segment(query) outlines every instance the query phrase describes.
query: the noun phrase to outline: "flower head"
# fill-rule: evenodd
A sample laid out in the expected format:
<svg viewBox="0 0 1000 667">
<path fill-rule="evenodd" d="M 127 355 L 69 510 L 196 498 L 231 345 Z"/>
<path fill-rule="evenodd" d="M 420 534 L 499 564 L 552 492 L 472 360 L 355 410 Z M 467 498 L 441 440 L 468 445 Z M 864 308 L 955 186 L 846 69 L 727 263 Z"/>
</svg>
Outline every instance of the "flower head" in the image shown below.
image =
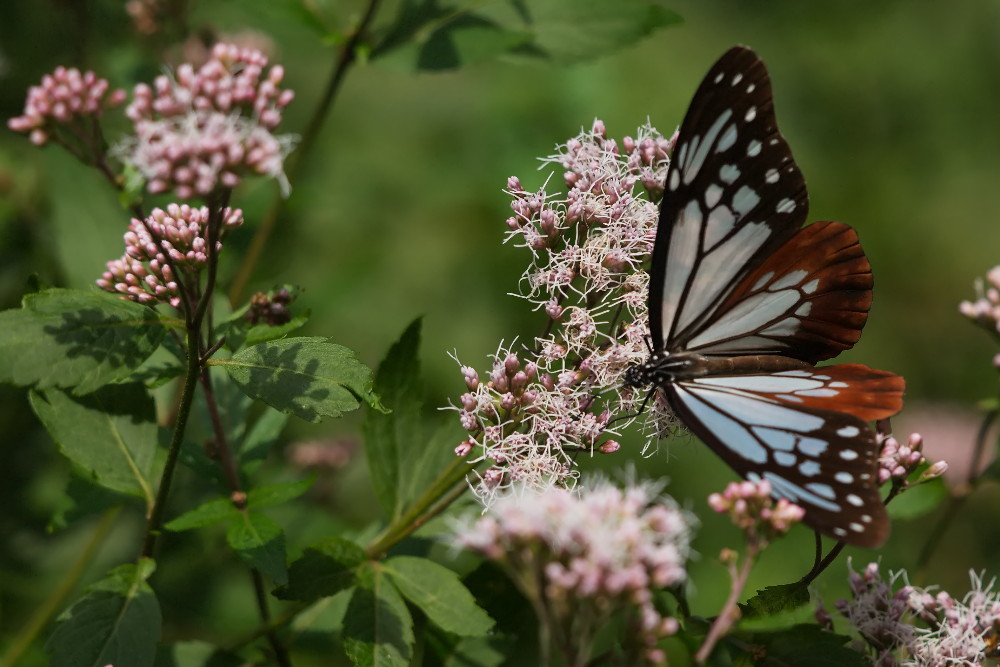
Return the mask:
<svg viewBox="0 0 1000 667">
<path fill-rule="evenodd" d="M 170 204 L 164 209 L 157 208 L 144 220 L 133 218 L 125 235 L 125 253 L 120 259 L 109 261 L 105 272 L 95 283 L 104 290 L 120 294 L 139 303 L 150 304 L 168 302 L 176 308 L 181 303 L 177 273 L 182 279 L 189 278 L 196 279 L 198 272 L 208 263 L 208 247 L 207 234 L 210 214 L 208 207 L 194 208 L 187 205 Z M 226 208 L 221 214 L 219 240 L 216 244 L 216 251 L 221 250 L 224 233 L 243 225 L 242 210 Z"/>
<path fill-rule="evenodd" d="M 487 505 L 497 490 L 524 483 L 572 485 L 575 475 L 571 454 L 578 451 L 614 452 L 617 446 L 610 418 L 614 412 L 634 413 L 647 396 L 621 383 L 626 369 L 647 356 L 646 333 L 647 274 L 641 268 L 651 252 L 658 218 L 657 204 L 646 195 L 660 196 L 672 143 L 647 126 L 640 128 L 636 139 L 627 137 L 620 143 L 608 138 L 602 122 L 596 120 L 593 127 L 570 140 L 542 162 L 563 168 L 565 189 L 528 191 L 517 176 L 506 181 L 513 214 L 507 221 L 507 240 L 530 250 L 530 261 L 520 280 L 520 295 L 549 318 L 548 332 L 520 350 L 500 345 L 488 381 L 480 382 L 473 368 L 462 366 L 469 390 L 456 407 L 471 444 L 482 448 L 482 456 L 496 463 L 475 488 Z M 651 438 L 669 433 L 676 423 L 660 396 L 652 404 Z"/>
<path fill-rule="evenodd" d="M 775 538 L 784 534 L 804 517 L 805 510 L 784 498 L 774 499 L 770 482 L 763 480 L 756 483 L 748 481 L 730 483 L 722 494 L 710 494 L 708 501 L 714 511 L 727 514 L 736 526 L 745 532 L 750 538 L 767 543 Z"/>
<path fill-rule="evenodd" d="M 994 590 L 995 580 L 985 581 L 982 575 L 971 572 L 972 589 L 959 601 L 945 591 L 918 588 L 905 583 L 905 572 L 891 574 L 888 581 L 882 579 L 877 563 L 870 563 L 862 573 L 850 572 L 851 600 L 838 600 L 837 607 L 858 631 L 875 655 L 875 664 L 886 667 L 900 665 L 908 667 L 970 667 L 984 664 L 1000 632 L 1000 592 Z M 901 579 L 905 584 L 893 590 Z"/>
<path fill-rule="evenodd" d="M 189 64 L 180 65 L 172 77 L 164 74 L 156 78 L 153 88 L 143 83 L 135 87 L 133 100 L 125 112 L 134 125 L 134 136 L 119 147 L 119 153 L 147 178 L 149 192 L 157 193 L 172 190 L 180 197 L 205 196 L 217 189 L 235 187 L 246 173 L 277 178 L 286 191 L 287 185 L 283 171 L 283 159 L 291 147 L 291 138 L 272 133 L 281 122 L 283 111 L 295 95 L 292 91 L 280 88 L 285 72 L 279 64 L 268 69 L 268 59 L 259 51 L 228 44 L 216 44 L 208 61 L 197 69 Z"/>
<path fill-rule="evenodd" d="M 887 434 L 880 431 L 876 435 L 876 440 L 880 447 L 878 480 L 879 484 L 892 480 L 901 485 L 906 486 L 910 485 L 908 479 L 912 473 L 922 466 L 928 463 L 923 453 L 923 438 L 918 432 L 910 435 L 905 444 L 901 444 L 891 434 Z M 943 461 L 937 461 L 928 468 L 915 483 L 925 481 L 941 475 L 947 470 L 947 463 Z"/>
<path fill-rule="evenodd" d="M 85 142 L 91 129 L 88 122 L 100 117 L 105 109 L 118 105 L 124 101 L 125 93 L 122 89 L 110 90 L 109 81 L 98 77 L 93 71 L 80 72 L 77 68 L 60 67 L 42 77 L 40 84 L 29 88 L 23 114 L 8 120 L 8 127 L 16 132 L 29 133 L 32 142 L 40 146 L 45 144 L 54 136 L 60 136 L 62 130 L 75 135 L 77 140 Z"/>
<path fill-rule="evenodd" d="M 677 621 L 662 615 L 653 604 L 653 590 L 682 584 L 687 579 L 686 569 L 693 518 L 679 509 L 671 498 L 658 495 L 661 485 L 649 483 L 631 484 L 621 490 L 607 481 L 598 481 L 581 492 L 554 487 L 539 493 L 521 486 L 500 495 L 486 515 L 456 527 L 455 541 L 461 546 L 477 551 L 502 565 L 532 602 L 548 608 L 552 620 L 566 632 L 572 627 L 576 637 L 587 638 L 606 624 L 612 614 L 631 610 L 638 635 L 642 639 L 647 660 L 657 656 L 650 654 L 657 640 L 676 631 Z"/>
<path fill-rule="evenodd" d="M 977 279 L 975 286 L 977 294 L 976 301 L 962 301 L 959 306 L 960 312 L 975 323 L 981 326 L 995 335 L 1000 335 L 1000 265 L 991 269 L 987 274 L 985 284 L 981 279 Z"/>
</svg>

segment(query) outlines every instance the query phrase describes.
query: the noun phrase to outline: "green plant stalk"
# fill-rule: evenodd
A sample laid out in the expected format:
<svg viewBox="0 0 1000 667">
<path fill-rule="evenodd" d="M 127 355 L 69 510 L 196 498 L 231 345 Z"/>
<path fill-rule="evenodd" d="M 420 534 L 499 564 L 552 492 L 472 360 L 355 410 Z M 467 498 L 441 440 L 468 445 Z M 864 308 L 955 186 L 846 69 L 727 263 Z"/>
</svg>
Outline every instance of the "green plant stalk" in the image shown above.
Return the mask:
<svg viewBox="0 0 1000 667">
<path fill-rule="evenodd" d="M 481 461 L 468 462 L 465 458 L 459 458 L 443 471 L 424 493 L 411 503 L 402 514 L 368 545 L 366 551 L 370 558 L 379 558 L 391 547 L 410 534 L 426 521 L 429 516 L 425 516 L 429 511 L 433 511 L 432 517 L 461 494 L 455 494 L 442 507 L 434 507 L 451 489 L 451 488 L 479 465 Z"/>
<path fill-rule="evenodd" d="M 166 502 L 181 448 L 187 423 L 191 410 L 200 371 L 199 357 L 200 349 L 198 328 L 188 327 L 187 334 L 187 369 L 177 413 L 177 417 L 153 508 L 148 520 L 145 538 L 140 556 L 152 559 L 157 537 L 161 529 L 165 513 Z"/>
<path fill-rule="evenodd" d="M 102 516 L 90 539 L 78 557 L 66 572 L 58 586 L 36 611 L 24 628 L 15 638 L 0 661 L 0 667 L 14 667 L 26 651 L 59 610 L 70 593 L 75 589 L 87 568 L 107 536 L 121 507 L 119 506 L 106 511 Z"/>
</svg>

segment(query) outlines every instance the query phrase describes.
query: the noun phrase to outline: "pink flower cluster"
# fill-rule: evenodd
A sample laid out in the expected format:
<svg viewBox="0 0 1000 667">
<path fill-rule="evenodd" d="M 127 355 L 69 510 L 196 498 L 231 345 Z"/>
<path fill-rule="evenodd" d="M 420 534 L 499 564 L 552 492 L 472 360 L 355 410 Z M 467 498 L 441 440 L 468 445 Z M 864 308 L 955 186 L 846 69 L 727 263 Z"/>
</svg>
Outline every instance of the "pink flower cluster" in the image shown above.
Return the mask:
<svg viewBox="0 0 1000 667">
<path fill-rule="evenodd" d="M 47 143 L 59 126 L 75 127 L 82 136 L 89 129 L 81 124 L 88 118 L 100 117 L 104 110 L 122 103 L 126 96 L 125 91 L 118 89 L 111 91 L 109 81 L 98 77 L 93 71 L 81 72 L 75 68 L 67 68 L 59 66 L 52 73 L 44 76 L 38 86 L 30 86 L 22 115 L 8 120 L 8 127 L 16 132 L 29 133 L 31 142 L 40 146 Z"/>
<path fill-rule="evenodd" d="M 281 65 L 267 68 L 268 60 L 260 51 L 218 43 L 212 50 L 212 57 L 199 68 L 186 64 L 179 66 L 173 76 L 158 76 L 152 88 L 144 83 L 135 87 L 133 100 L 125 112 L 134 124 L 135 136 L 120 147 L 120 154 L 144 175 L 150 192 L 157 193 L 172 190 L 180 197 L 206 196 L 218 188 L 234 188 L 247 173 L 277 178 L 287 190 L 282 162 L 291 145 L 291 138 L 273 135 L 273 131 L 281 122 L 283 110 L 294 97 L 293 91 L 279 88 L 285 74 Z"/>
<path fill-rule="evenodd" d="M 977 299 L 973 301 L 962 301 L 958 307 L 962 314 L 994 335 L 1000 335 L 1000 265 L 991 269 L 987 274 L 986 278 L 987 286 L 978 278 L 976 284 Z"/>
<path fill-rule="evenodd" d="M 150 304 L 168 302 L 175 307 L 180 306 L 180 294 L 176 272 L 181 272 L 181 279 L 197 279 L 197 274 L 208 261 L 207 236 L 210 213 L 208 207 L 194 208 L 187 205 L 169 204 L 166 209 L 155 208 L 145 220 L 133 218 L 125 235 L 125 253 L 121 258 L 107 262 L 107 269 L 96 283 L 102 289 L 122 295 L 139 303 Z M 226 208 L 222 213 L 219 240 L 216 245 L 217 251 L 222 249 L 221 240 L 227 231 L 237 228 L 243 224 L 242 210 Z"/>
<path fill-rule="evenodd" d="M 638 621 L 636 631 L 643 641 L 645 659 L 655 664 L 664 658 L 655 645 L 658 640 L 677 631 L 677 620 L 661 615 L 653 603 L 653 591 L 685 582 L 692 518 L 677 507 L 670 497 L 657 497 L 661 486 L 647 483 L 618 488 L 606 481 L 599 481 L 581 493 L 553 487 L 539 494 L 523 488 L 499 496 L 487 515 L 456 528 L 456 543 L 478 552 L 502 565 L 528 598 L 548 610 L 550 619 L 558 625 L 559 635 L 582 643 L 602 629 L 615 613 L 633 610 Z"/>
<path fill-rule="evenodd" d="M 922 450 L 923 444 L 922 436 L 918 433 L 911 434 L 905 444 L 901 444 L 891 435 L 880 433 L 876 436 L 880 449 L 878 479 L 880 485 L 892 479 L 903 486 L 908 485 L 907 478 L 921 466 L 927 462 Z M 948 468 L 946 461 L 937 461 L 928 468 L 915 483 L 929 480 L 942 475 Z"/>
<path fill-rule="evenodd" d="M 641 269 L 652 248 L 658 216 L 657 205 L 643 193 L 643 183 L 663 182 L 669 161 L 667 154 L 674 144 L 649 127 L 640 128 L 636 139 L 626 137 L 621 144 L 607 137 L 603 123 L 596 121 L 591 129 L 569 140 L 557 153 L 542 160 L 564 169 L 565 192 L 557 196 L 525 190 L 517 176 L 508 179 L 507 190 L 513 199 L 507 238 L 532 251 L 530 262 L 522 277 L 520 295 L 549 316 L 548 334 L 535 338 L 529 349 L 515 355 L 501 344 L 487 383 L 471 367 L 461 366 L 468 390 L 457 409 L 470 438 L 457 449 L 463 456 L 476 446 L 496 464 L 483 475 L 475 491 L 487 505 L 496 490 L 523 483 L 571 485 L 575 472 L 570 454 L 580 450 L 614 452 L 619 446 L 608 426 L 612 412 L 635 412 L 646 396 L 622 385 L 624 370 L 649 354 L 645 343 L 647 274 Z M 658 395 L 651 408 L 651 440 L 671 431 L 676 422 Z"/>
<path fill-rule="evenodd" d="M 771 485 L 766 479 L 757 483 L 746 481 L 730 483 L 722 494 L 714 493 L 709 496 L 708 503 L 713 510 L 718 513 L 728 514 L 733 523 L 753 539 L 763 539 L 766 543 L 784 534 L 804 517 L 805 510 L 784 498 L 773 499 Z"/>
<path fill-rule="evenodd" d="M 905 580 L 905 573 L 901 571 L 891 575 L 888 581 L 882 580 L 877 563 L 870 563 L 862 573 L 850 572 L 851 599 L 837 601 L 837 608 L 858 631 L 873 652 L 873 662 L 880 667 L 910 666 L 919 667 L 943 667 L 976 666 L 986 664 L 1000 635 L 1000 592 L 994 590 L 995 580 L 985 582 L 981 575 L 970 573 L 972 589 L 959 601 L 945 591 L 932 592 L 906 584 L 893 591 L 897 580 Z"/>
</svg>

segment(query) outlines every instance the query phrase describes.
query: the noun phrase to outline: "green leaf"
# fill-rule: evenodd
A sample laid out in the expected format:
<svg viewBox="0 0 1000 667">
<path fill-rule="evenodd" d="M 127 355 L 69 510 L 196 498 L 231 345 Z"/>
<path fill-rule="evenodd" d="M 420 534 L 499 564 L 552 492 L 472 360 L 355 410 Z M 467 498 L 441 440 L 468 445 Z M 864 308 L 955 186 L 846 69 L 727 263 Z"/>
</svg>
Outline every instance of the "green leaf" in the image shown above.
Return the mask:
<svg viewBox="0 0 1000 667">
<path fill-rule="evenodd" d="M 800 624 L 781 631 L 750 634 L 747 638 L 739 632 L 736 638 L 741 646 L 752 645 L 756 659 L 752 664 L 763 667 L 870 667 L 871 663 L 866 657 L 846 646 L 851 638 L 833 633 L 812 624 Z"/>
<path fill-rule="evenodd" d="M 222 366 L 248 396 L 259 399 L 279 410 L 299 417 L 307 421 L 317 422 L 323 417 L 339 417 L 345 412 L 358 408 L 361 402 L 367 402 L 373 409 L 384 410 L 372 389 L 371 371 L 357 360 L 351 350 L 323 339 L 302 337 L 284 339 L 254 346 L 241 351 L 228 360 L 212 360 L 210 364 Z"/>
<path fill-rule="evenodd" d="M 947 500 L 949 494 L 942 478 L 939 477 L 908 488 L 901 493 L 889 503 L 887 507 L 889 515 L 893 520 L 906 520 L 918 518 L 931 512 Z"/>
<path fill-rule="evenodd" d="M 493 58 L 530 42 L 532 34 L 519 25 L 504 26 L 493 17 L 471 12 L 447 2 L 432 0 L 410 0 L 401 4 L 401 10 L 394 24 L 379 41 L 372 54 L 373 59 L 379 58 L 391 65 L 410 71 L 441 71 L 454 69 Z"/>
<path fill-rule="evenodd" d="M 377 497 L 390 519 L 398 517 L 402 509 L 402 499 L 399 493 L 401 470 L 411 471 L 413 443 L 419 442 L 421 404 L 420 399 L 418 350 L 420 342 L 421 321 L 419 317 L 409 325 L 400 338 L 389 350 L 384 360 L 380 363 L 375 380 L 375 390 L 392 412 L 387 414 L 369 411 L 364 421 L 364 430 L 367 459 Z M 401 460 L 404 455 L 408 460 L 405 465 Z"/>
<path fill-rule="evenodd" d="M 240 516 L 232 518 L 227 531 L 227 542 L 241 557 L 247 564 L 263 573 L 280 585 L 287 583 L 287 571 L 284 533 L 279 526 L 266 516 L 253 512 L 241 512 Z"/>
<path fill-rule="evenodd" d="M 356 579 L 355 570 L 367 560 L 367 555 L 363 549 L 355 543 L 340 537 L 331 537 L 305 549 L 301 557 L 290 565 L 288 571 L 288 583 L 273 592 L 276 597 L 283 600 L 311 601 L 321 597 L 331 596 L 354 585 Z"/>
<path fill-rule="evenodd" d="M 248 433 L 244 438 L 239 449 L 239 458 L 241 469 L 246 474 L 252 473 L 266 458 L 277 441 L 288 420 L 288 415 L 267 407 L 257 419 Z"/>
<path fill-rule="evenodd" d="M 51 289 L 25 296 L 22 308 L 0 312 L 0 381 L 46 389 L 52 387 L 73 388 L 76 395 L 87 394 L 108 383 L 124 379 L 153 353 L 165 333 L 165 328 L 152 310 L 104 292 Z"/>
<path fill-rule="evenodd" d="M 512 637 L 494 636 L 488 637 L 462 637 L 454 646 L 452 650 L 443 663 L 445 667 L 500 667 L 508 662 L 512 647 L 517 642 Z"/>
<path fill-rule="evenodd" d="M 229 520 L 236 520 L 241 513 L 239 509 L 235 507 L 229 498 L 219 498 L 206 502 L 199 506 L 166 523 L 163 528 L 175 532 L 179 532 L 206 527 Z"/>
<path fill-rule="evenodd" d="M 758 590 L 756 595 L 743 604 L 739 605 L 744 619 L 751 619 L 772 616 L 796 609 L 809 603 L 810 597 L 808 588 L 797 583 L 791 583 L 766 587 L 762 590 Z"/>
<path fill-rule="evenodd" d="M 156 461 L 157 433 L 154 402 L 142 384 L 106 385 L 88 396 L 74 397 L 58 389 L 30 392 L 30 404 L 64 455 L 95 483 L 115 491 L 143 498 L 150 509 L 154 501 L 154 488 L 158 465 Z"/>
<path fill-rule="evenodd" d="M 243 659 L 236 655 L 204 641 L 193 640 L 159 646 L 153 667 L 240 667 L 246 663 Z"/>
<path fill-rule="evenodd" d="M 144 558 L 137 564 L 123 565 L 111 571 L 106 578 L 90 586 L 84 596 L 58 618 L 57 626 L 45 645 L 55 667 L 102 667 L 109 664 L 133 667 L 145 667 L 153 664 L 157 643 L 160 637 L 161 615 L 156 597 L 146 581 L 155 568 L 154 562 Z"/>
<path fill-rule="evenodd" d="M 679 15 L 646 0 L 618 0 L 614 3 L 603 0 L 534 0 L 523 5 L 534 33 L 534 41 L 526 54 L 564 64 L 570 64 L 595 59 L 634 45 L 638 41 L 659 28 L 677 24 L 682 21 Z"/>
<path fill-rule="evenodd" d="M 485 636 L 495 623 L 484 610 L 477 605 L 472 595 L 454 572 L 430 560 L 409 556 L 398 556 L 383 562 L 384 569 L 403 596 L 422 610 L 431 622 L 447 632 L 462 636 Z"/>
<path fill-rule="evenodd" d="M 406 667 L 410 663 L 414 643 L 413 622 L 404 600 L 385 573 L 376 567 L 363 568 L 345 616 L 343 634 L 344 649 L 351 662 L 358 667 L 375 665 Z"/>
<path fill-rule="evenodd" d="M 258 324 L 252 326 L 246 318 L 247 306 L 233 313 L 226 321 L 220 323 L 217 333 L 220 337 L 225 336 L 225 347 L 230 350 L 236 351 L 244 347 L 282 338 L 308 323 L 311 313 L 307 310 L 294 317 L 287 323 L 278 325 Z"/>
<path fill-rule="evenodd" d="M 251 490 L 248 494 L 247 507 L 254 510 L 282 504 L 299 497 L 308 491 L 315 481 L 314 477 L 306 479 L 260 486 Z"/>
</svg>

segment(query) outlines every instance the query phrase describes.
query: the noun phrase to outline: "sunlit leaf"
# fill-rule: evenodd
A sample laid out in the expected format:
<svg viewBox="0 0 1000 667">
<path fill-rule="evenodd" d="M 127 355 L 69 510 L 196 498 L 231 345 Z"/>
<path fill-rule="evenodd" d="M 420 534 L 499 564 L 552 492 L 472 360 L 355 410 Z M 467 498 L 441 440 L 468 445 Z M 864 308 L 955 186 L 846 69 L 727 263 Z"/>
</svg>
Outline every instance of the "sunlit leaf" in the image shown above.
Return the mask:
<svg viewBox="0 0 1000 667">
<path fill-rule="evenodd" d="M 125 378 L 148 358 L 158 346 L 166 330 L 155 313 L 147 308 L 104 292 L 50 289 L 24 296 L 22 308 L 0 312 L 0 381 L 44 389 L 52 387 L 73 388 L 76 395 L 87 394 L 108 383 Z"/>
<path fill-rule="evenodd" d="M 253 512 L 241 512 L 238 516 L 231 518 L 227 533 L 227 542 L 247 564 L 266 575 L 279 584 L 285 584 L 287 580 L 287 570 L 284 534 L 280 527 L 266 516 Z"/>
<path fill-rule="evenodd" d="M 247 395 L 261 400 L 282 412 L 293 414 L 305 420 L 316 422 L 323 417 L 340 417 L 344 412 L 357 409 L 363 401 L 376 409 L 383 409 L 378 398 L 372 391 L 372 375 L 370 370 L 358 361 L 351 350 L 321 338 L 303 338 L 299 337 L 268 342 L 242 350 L 229 359 L 212 360 L 212 364 L 222 366 Z"/>
<path fill-rule="evenodd" d="M 413 622 L 405 602 L 399 592 L 383 571 L 376 567 L 364 568 L 352 597 L 344 620 L 343 639 L 344 649 L 352 663 L 358 667 L 376 665 L 405 667 L 410 664 L 414 643 Z"/>
</svg>

